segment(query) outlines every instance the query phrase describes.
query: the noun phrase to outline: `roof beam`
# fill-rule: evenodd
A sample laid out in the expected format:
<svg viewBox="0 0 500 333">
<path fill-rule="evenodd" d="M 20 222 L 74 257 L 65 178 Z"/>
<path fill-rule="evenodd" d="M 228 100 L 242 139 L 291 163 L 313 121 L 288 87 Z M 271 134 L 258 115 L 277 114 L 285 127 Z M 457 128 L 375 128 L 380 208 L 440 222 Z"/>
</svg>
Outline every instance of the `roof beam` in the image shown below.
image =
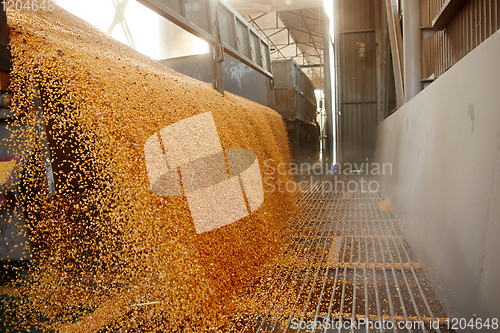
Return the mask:
<svg viewBox="0 0 500 333">
<path fill-rule="evenodd" d="M 299 67 L 304 68 L 316 68 L 323 67 L 323 65 L 321 64 L 309 64 L 305 65 L 299 65 Z"/>
<path fill-rule="evenodd" d="M 282 21 L 289 31 L 289 33 L 292 37 L 295 43 L 303 55 L 305 61 L 309 62 L 311 62 L 306 59 L 306 56 L 311 56 L 316 57 L 320 59 L 320 62 L 322 62 L 322 57 L 318 50 L 317 46 L 309 32 L 310 32 L 310 30 L 306 22 L 301 14 L 294 13 L 294 14 L 299 16 L 301 19 L 308 33 L 310 40 L 311 41 L 306 42 L 301 42 L 299 38 L 293 33 L 294 29 L 289 26 L 288 22 L 283 16 L 280 12 L 278 15 Z M 310 47 L 314 48 L 314 49 L 316 53 L 315 55 L 309 54 L 305 48 L 304 49 L 304 45 Z M 313 45 L 308 45 L 305 43 L 309 43 L 312 42 Z"/>
<path fill-rule="evenodd" d="M 285 0 L 279 0 L 267 1 L 263 0 L 259 1 L 237 0 L 227 0 L 227 3 L 237 11 L 241 15 L 253 15 L 265 12 L 264 11 L 254 8 L 254 3 L 261 4 L 270 4 L 271 8 L 268 12 L 274 12 L 289 11 L 305 9 L 312 8 L 316 8 L 323 7 L 323 0 L 295 0 L 287 5 Z"/>
<path fill-rule="evenodd" d="M 267 41 L 276 49 L 277 49 L 278 53 L 279 53 L 284 57 L 285 57 L 280 51 L 278 48 L 268 36 L 260 27 L 255 21 L 254 19 L 253 21 L 249 14 L 248 18 L 249 17 L 253 22 L 253 26 L 254 25 L 260 30 L 262 34 L 263 33 Z"/>
<path fill-rule="evenodd" d="M 309 28 L 309 26 L 305 20 L 303 14 L 302 16 L 302 12 L 300 12 L 300 14 L 302 21 L 303 21 L 307 31 L 309 35 L 310 40 L 313 44 L 317 55 L 321 60 L 321 55 L 319 51 L 318 47 L 315 42 L 313 38 L 312 39 L 312 34 Z"/>
</svg>

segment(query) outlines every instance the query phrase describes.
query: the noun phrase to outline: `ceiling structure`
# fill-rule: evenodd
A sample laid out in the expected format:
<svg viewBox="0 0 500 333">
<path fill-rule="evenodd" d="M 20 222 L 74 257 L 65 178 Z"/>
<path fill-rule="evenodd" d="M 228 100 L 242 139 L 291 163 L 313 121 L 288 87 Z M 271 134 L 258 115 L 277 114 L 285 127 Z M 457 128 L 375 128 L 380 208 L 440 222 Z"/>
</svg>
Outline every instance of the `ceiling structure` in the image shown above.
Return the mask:
<svg viewBox="0 0 500 333">
<path fill-rule="evenodd" d="M 271 60 L 293 58 L 302 68 L 317 89 L 323 89 L 323 43 L 324 30 L 323 26 L 324 18 L 323 0 L 274 0 L 270 1 L 262 0 L 258 1 L 252 0 L 227 0 L 228 4 L 247 20 L 268 42 L 271 48 Z"/>
</svg>

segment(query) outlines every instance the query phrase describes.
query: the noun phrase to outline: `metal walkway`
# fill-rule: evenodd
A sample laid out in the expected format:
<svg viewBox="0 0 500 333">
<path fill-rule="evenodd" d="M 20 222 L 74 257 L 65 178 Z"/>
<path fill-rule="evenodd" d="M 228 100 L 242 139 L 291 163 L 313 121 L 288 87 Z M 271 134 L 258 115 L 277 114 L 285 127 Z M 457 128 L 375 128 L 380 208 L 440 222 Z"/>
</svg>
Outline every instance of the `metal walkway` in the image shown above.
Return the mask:
<svg viewBox="0 0 500 333">
<path fill-rule="evenodd" d="M 240 315 L 231 329 L 232 332 L 284 332 L 389 331 L 446 331 L 443 321 L 446 316 L 398 227 L 398 220 L 391 212 L 380 210 L 379 203 L 383 198 L 380 193 L 339 191 L 326 191 L 330 186 L 323 186 L 325 181 L 335 183 L 334 177 L 320 179 L 304 188 L 298 199 L 299 212 L 290 224 L 291 242 L 279 262 L 268 275 L 257 280 L 242 301 L 248 304 L 255 304 L 260 313 Z M 359 177 L 351 176 L 343 181 L 356 181 Z"/>
</svg>

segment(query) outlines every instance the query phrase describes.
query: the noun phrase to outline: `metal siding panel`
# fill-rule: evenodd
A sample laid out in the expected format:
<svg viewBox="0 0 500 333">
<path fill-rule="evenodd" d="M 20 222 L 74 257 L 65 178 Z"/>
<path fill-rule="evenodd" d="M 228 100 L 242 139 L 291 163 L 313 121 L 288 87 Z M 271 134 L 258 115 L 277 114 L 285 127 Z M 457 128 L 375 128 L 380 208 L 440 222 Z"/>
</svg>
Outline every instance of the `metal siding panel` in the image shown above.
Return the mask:
<svg viewBox="0 0 500 333">
<path fill-rule="evenodd" d="M 494 24 L 493 19 L 494 15 L 493 10 L 493 0 L 488 0 L 488 6 L 487 10 L 488 16 L 488 28 L 489 26 L 488 34 L 491 35 L 493 34 L 494 30 Z"/>
<path fill-rule="evenodd" d="M 347 104 L 343 106 L 343 112 L 341 116 L 342 132 L 342 142 L 343 159 L 345 163 L 356 163 L 359 165 L 371 159 L 373 155 L 377 122 L 377 106 L 375 102 L 368 104 Z"/>
<path fill-rule="evenodd" d="M 292 101 L 293 96 L 290 96 L 289 91 L 288 89 L 276 89 L 275 91 L 276 105 L 276 111 L 281 114 L 284 118 L 291 120 L 295 119 L 295 110 L 293 107 L 293 99 Z"/>
<path fill-rule="evenodd" d="M 438 76 L 454 65 L 466 55 L 498 30 L 499 26 L 499 0 L 469 0 L 450 22 L 445 30 L 438 32 L 423 42 L 422 54 L 423 64 L 422 74 L 424 79 L 433 73 Z M 428 18 L 432 20 L 445 2 L 444 0 L 437 0 L 433 1 L 425 0 L 422 9 L 422 23 L 425 27 Z"/>
<path fill-rule="evenodd" d="M 430 10 L 430 1 L 428 0 L 422 0 L 421 3 L 421 25 L 424 27 L 430 26 L 431 24 L 430 13 L 429 8 Z"/>
<path fill-rule="evenodd" d="M 277 88 L 293 88 L 295 84 L 291 84 L 293 76 L 290 72 L 291 62 L 285 61 L 273 61 L 272 64 L 273 73 L 275 86 Z"/>
<path fill-rule="evenodd" d="M 269 93 L 271 89 L 270 79 L 233 57 L 227 54 L 226 59 L 222 64 L 223 76 L 226 90 L 235 94 L 246 98 L 266 106 L 270 106 L 271 101 L 269 97 Z M 207 54 L 187 56 L 160 60 L 157 62 L 180 73 L 204 82 L 210 83 L 212 79 L 210 62 L 212 57 L 208 52 Z"/>
<path fill-rule="evenodd" d="M 186 10 L 186 18 L 191 22 L 200 28 L 208 33 L 210 32 L 210 17 L 209 19 L 210 12 L 209 3 L 208 1 L 192 0 L 186 0 L 185 3 L 188 8 L 195 8 L 198 10 Z"/>
<path fill-rule="evenodd" d="M 233 16 L 230 11 L 229 11 L 223 6 L 219 4 L 218 14 L 220 30 L 221 41 L 234 48 L 236 47 L 235 42 L 234 29 L 233 27 L 234 23 Z"/>
<path fill-rule="evenodd" d="M 374 145 L 374 134 L 378 122 L 377 107 L 377 88 L 375 31 L 369 31 L 375 28 L 374 7 L 373 1 L 361 0 L 339 0 L 340 10 L 340 38 L 336 42 L 339 48 L 338 54 L 340 67 L 339 72 L 340 106 L 339 127 L 339 142 L 342 153 L 341 159 L 343 163 L 364 163 L 366 159 L 372 157 Z M 366 58 L 360 59 L 358 55 L 358 42 L 366 44 Z"/>
<path fill-rule="evenodd" d="M 374 27 L 373 2 L 366 2 L 363 7 L 362 1 L 348 1 L 338 1 L 341 7 L 340 38 L 335 42 L 339 47 L 339 64 L 340 110 L 339 123 L 340 143 L 342 154 L 341 160 L 345 163 L 364 163 L 373 156 L 374 149 L 374 139 L 378 121 L 377 110 L 377 90 L 375 32 L 358 30 Z M 365 59 L 359 59 L 357 42 L 365 43 L 367 51 Z M 395 88 L 391 87 L 392 96 Z M 363 26 L 360 21 L 365 22 Z"/>
<path fill-rule="evenodd" d="M 348 1 L 343 1 L 343 8 L 341 17 L 344 24 L 344 31 L 375 29 L 374 15 L 373 0 L 350 0 Z"/>
<path fill-rule="evenodd" d="M 375 36 L 374 32 L 345 34 L 343 47 L 345 54 L 342 60 L 345 78 L 342 83 L 342 91 L 343 89 L 342 100 L 343 103 L 360 103 L 364 101 L 376 101 L 377 97 L 376 76 L 376 57 Z M 359 42 L 365 43 L 367 51 L 365 59 L 360 59 L 358 55 L 359 48 L 357 44 Z"/>
<path fill-rule="evenodd" d="M 249 44 L 249 39 L 248 30 L 247 28 L 241 21 L 237 20 L 236 23 L 236 31 L 237 39 L 238 51 L 242 53 L 245 56 L 250 59 L 252 59 L 252 57 L 250 53 Z"/>
<path fill-rule="evenodd" d="M 316 105 L 314 91 L 314 87 L 310 80 L 296 63 L 291 59 L 286 60 L 278 60 L 272 62 L 273 73 L 275 81 L 275 89 L 287 92 L 293 101 L 288 104 L 284 105 L 285 97 L 282 92 L 277 93 L 277 109 L 280 114 L 289 119 L 295 118 L 307 122 L 316 123 L 316 119 L 315 115 Z M 290 107 L 290 110 L 285 109 Z"/>
<path fill-rule="evenodd" d="M 497 1 L 495 1 L 495 5 L 496 21 L 495 31 L 500 29 L 500 3 Z"/>
</svg>

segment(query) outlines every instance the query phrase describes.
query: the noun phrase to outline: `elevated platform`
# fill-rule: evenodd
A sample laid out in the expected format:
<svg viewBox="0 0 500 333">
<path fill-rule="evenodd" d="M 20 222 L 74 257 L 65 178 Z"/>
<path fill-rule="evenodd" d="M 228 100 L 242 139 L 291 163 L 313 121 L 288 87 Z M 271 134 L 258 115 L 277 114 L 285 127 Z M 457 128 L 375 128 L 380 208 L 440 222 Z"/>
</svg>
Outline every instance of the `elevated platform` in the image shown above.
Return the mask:
<svg viewBox="0 0 500 333">
<path fill-rule="evenodd" d="M 390 203 L 378 192 L 372 193 L 365 188 L 364 193 L 359 185 L 358 191 L 341 190 L 341 180 L 353 190 L 363 177 L 357 176 L 332 176 L 315 180 L 312 185 L 304 186 L 298 200 L 300 210 L 290 224 L 291 243 L 277 265 L 251 287 L 243 302 L 250 304 L 257 302 L 260 313 L 256 315 L 246 314 L 237 318 L 231 330 L 235 332 L 334 332 L 340 327 L 345 331 L 353 323 L 355 331 L 390 331 L 403 329 L 410 331 L 447 331 L 446 315 L 426 278 L 422 268 L 399 229 L 399 218 L 390 211 Z M 333 190 L 329 191 L 329 184 L 333 184 Z M 334 191 L 337 182 L 339 191 Z"/>
</svg>

